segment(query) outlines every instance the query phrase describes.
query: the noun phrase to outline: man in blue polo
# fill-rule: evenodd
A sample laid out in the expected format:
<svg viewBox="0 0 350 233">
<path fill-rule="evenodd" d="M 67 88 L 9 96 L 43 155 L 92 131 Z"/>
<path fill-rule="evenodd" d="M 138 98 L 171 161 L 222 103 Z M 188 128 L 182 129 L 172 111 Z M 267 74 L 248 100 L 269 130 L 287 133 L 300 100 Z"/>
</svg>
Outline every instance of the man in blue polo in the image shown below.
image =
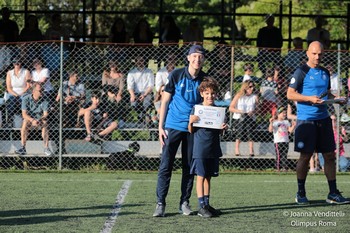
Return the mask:
<svg viewBox="0 0 350 233">
<path fill-rule="evenodd" d="M 201 102 L 201 98 L 198 87 L 206 74 L 201 69 L 205 60 L 205 51 L 203 47 L 199 45 L 193 45 L 188 52 L 187 59 L 189 63 L 186 67 L 174 70 L 169 75 L 162 97 L 159 120 L 159 139 L 162 146 L 162 152 L 161 161 L 158 174 L 158 179 L 156 192 L 157 196 L 157 205 L 153 217 L 161 217 L 165 216 L 166 197 L 168 193 L 172 171 L 176 153 L 181 142 L 182 162 L 182 174 L 181 193 L 179 212 L 185 215 L 189 215 L 194 214 L 189 205 L 189 200 L 191 195 L 193 184 L 193 175 L 190 175 L 190 163 L 192 158 L 193 136 L 188 131 L 188 125 L 190 113 L 193 106 Z"/>
<path fill-rule="evenodd" d="M 334 99 L 335 97 L 330 91 L 330 76 L 328 70 L 320 66 L 324 51 L 323 46 L 320 42 L 316 41 L 310 44 L 307 53 L 308 60 L 306 64 L 298 68 L 295 72 L 291 80 L 287 93 L 287 98 L 293 101 L 297 101 L 297 124 L 295 132 L 295 151 L 300 152 L 300 157 L 297 164 L 296 170 L 297 174 L 298 190 L 295 200 L 297 204 L 310 204 L 306 196 L 305 185 L 309 162 L 311 157 L 315 151 L 323 154 L 325 159 L 324 172 L 328 181 L 329 189 L 329 193 L 326 200 L 327 203 L 341 204 L 350 203 L 347 199 L 343 197 L 337 188 L 336 183 L 335 144 L 331 120 L 328 113 L 327 108 L 323 101 L 327 99 Z"/>
</svg>

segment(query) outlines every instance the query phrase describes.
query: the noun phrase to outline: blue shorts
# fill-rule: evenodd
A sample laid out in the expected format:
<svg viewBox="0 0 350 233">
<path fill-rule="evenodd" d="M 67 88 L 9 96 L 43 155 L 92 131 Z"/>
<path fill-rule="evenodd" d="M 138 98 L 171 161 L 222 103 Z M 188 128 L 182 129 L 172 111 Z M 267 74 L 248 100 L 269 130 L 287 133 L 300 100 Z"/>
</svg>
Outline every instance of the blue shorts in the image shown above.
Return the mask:
<svg viewBox="0 0 350 233">
<path fill-rule="evenodd" d="M 333 131 L 331 118 L 329 117 L 321 120 L 297 120 L 297 123 L 295 131 L 294 150 L 298 152 L 311 153 L 317 152 L 322 153 L 326 153 L 333 152 L 336 148 Z"/>
<path fill-rule="evenodd" d="M 190 174 L 197 175 L 203 177 L 217 177 L 219 174 L 219 158 L 209 158 L 203 159 L 195 158 L 192 160 Z"/>
</svg>

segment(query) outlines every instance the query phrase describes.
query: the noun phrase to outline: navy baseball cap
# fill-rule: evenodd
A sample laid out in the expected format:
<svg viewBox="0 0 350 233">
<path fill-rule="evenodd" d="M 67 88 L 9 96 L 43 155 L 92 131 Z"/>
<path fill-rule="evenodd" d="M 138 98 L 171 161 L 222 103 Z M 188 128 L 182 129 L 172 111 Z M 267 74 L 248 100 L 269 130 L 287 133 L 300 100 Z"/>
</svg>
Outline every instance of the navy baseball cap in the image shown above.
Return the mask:
<svg viewBox="0 0 350 233">
<path fill-rule="evenodd" d="M 199 53 L 203 55 L 205 55 L 206 52 L 204 48 L 200 45 L 194 45 L 190 47 L 188 54 L 189 55 L 193 53 Z"/>
</svg>

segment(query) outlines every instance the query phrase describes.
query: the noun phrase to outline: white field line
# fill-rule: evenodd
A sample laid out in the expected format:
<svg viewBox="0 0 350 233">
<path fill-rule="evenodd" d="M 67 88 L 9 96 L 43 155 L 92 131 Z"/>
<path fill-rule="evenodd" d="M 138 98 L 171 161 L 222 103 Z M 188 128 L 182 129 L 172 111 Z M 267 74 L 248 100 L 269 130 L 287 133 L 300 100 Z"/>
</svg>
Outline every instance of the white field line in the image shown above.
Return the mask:
<svg viewBox="0 0 350 233">
<path fill-rule="evenodd" d="M 100 233 L 110 233 L 115 223 L 119 213 L 122 205 L 130 187 L 131 187 L 132 181 L 130 180 L 126 180 L 120 190 L 116 198 L 116 200 L 111 211 L 111 214 L 107 219 L 104 224 Z"/>
</svg>

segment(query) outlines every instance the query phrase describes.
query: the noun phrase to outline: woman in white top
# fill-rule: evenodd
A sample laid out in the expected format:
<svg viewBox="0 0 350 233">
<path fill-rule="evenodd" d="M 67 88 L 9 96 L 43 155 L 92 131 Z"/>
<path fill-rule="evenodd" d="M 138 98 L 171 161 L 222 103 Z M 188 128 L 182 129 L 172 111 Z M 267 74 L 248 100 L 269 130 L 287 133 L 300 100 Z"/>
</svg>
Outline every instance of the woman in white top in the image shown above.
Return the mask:
<svg viewBox="0 0 350 233">
<path fill-rule="evenodd" d="M 45 94 L 49 94 L 53 91 L 53 87 L 50 81 L 50 74 L 49 69 L 43 67 L 43 64 L 41 60 L 37 58 L 33 60 L 33 65 L 34 69 L 31 74 L 32 80 L 32 81 L 41 83 L 43 85 L 43 89 L 45 93 Z"/>
<path fill-rule="evenodd" d="M 229 111 L 233 113 L 233 118 L 237 121 L 236 128 L 236 134 L 235 153 L 236 157 L 240 155 L 240 143 L 242 138 L 247 137 L 249 144 L 249 154 L 252 158 L 254 156 L 253 139 L 254 134 L 254 130 L 256 126 L 255 117 L 255 112 L 257 107 L 258 101 L 258 97 L 254 93 L 254 83 L 251 79 L 247 81 L 243 82 L 241 87 L 239 91 L 235 96 L 229 106 Z"/>
<path fill-rule="evenodd" d="M 28 81 L 31 79 L 29 71 L 21 66 L 22 62 L 18 59 L 14 59 L 13 62 L 14 68 L 8 71 L 6 77 L 6 84 L 7 92 L 9 96 L 8 99 L 6 103 L 7 113 L 9 117 L 13 117 L 16 114 L 21 114 L 21 106 L 22 98 L 26 93 L 28 89 L 30 86 Z"/>
</svg>

